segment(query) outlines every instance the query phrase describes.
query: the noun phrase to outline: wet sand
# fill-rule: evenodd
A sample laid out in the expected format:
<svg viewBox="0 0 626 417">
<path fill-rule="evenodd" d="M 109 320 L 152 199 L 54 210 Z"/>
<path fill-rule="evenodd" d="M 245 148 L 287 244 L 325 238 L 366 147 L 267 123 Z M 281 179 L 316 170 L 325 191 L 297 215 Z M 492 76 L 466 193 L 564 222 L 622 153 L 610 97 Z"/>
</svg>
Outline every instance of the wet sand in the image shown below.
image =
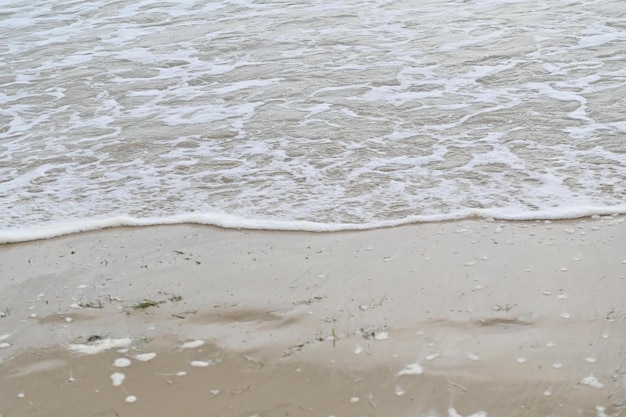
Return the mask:
<svg viewBox="0 0 626 417">
<path fill-rule="evenodd" d="M 623 216 L 560 222 L 506 222 L 482 220 L 414 225 L 373 231 L 323 234 L 225 230 L 191 225 L 114 229 L 0 247 L 0 416 L 208 416 L 626 416 L 626 223 Z"/>
</svg>

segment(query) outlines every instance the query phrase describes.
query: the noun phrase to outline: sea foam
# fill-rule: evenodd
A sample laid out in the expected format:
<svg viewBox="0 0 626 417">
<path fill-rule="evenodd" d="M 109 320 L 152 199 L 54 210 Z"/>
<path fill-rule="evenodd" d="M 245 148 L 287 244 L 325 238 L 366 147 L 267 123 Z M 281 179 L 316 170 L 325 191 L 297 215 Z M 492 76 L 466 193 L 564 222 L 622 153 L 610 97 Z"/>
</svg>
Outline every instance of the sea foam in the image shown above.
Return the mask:
<svg viewBox="0 0 626 417">
<path fill-rule="evenodd" d="M 572 2 L 556 0 L 538 6 L 536 1 L 520 0 L 505 9 L 499 1 L 463 2 L 395 2 L 329 1 L 321 5 L 305 3 L 284 7 L 275 3 L 200 1 L 155 4 L 122 0 L 114 5 L 98 0 L 87 2 L 8 2 L 1 9 L 0 92 L 0 243 L 39 239 L 110 227 L 192 223 L 231 228 L 320 231 L 357 230 L 413 223 L 483 217 L 511 220 L 556 219 L 626 213 L 626 161 L 622 155 L 626 121 L 620 97 L 626 88 L 621 43 L 626 37 L 611 0 Z"/>
</svg>

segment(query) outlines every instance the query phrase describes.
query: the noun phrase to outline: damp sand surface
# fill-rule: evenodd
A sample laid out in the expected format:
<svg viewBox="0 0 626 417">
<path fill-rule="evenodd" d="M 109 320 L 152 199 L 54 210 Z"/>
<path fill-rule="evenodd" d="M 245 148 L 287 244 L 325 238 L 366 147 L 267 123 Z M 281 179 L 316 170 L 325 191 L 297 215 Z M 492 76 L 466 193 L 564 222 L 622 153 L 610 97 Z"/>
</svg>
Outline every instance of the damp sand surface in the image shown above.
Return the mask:
<svg viewBox="0 0 626 417">
<path fill-rule="evenodd" d="M 318 233 L 239 231 L 188 225 L 114 229 L 0 247 L 3 280 L 0 287 L 0 416 L 129 416 L 134 415 L 297 416 L 626 416 L 626 301 L 626 225 L 623 217 L 610 216 L 563 222 L 506 222 L 483 220 L 422 224 L 360 232 Z"/>
</svg>

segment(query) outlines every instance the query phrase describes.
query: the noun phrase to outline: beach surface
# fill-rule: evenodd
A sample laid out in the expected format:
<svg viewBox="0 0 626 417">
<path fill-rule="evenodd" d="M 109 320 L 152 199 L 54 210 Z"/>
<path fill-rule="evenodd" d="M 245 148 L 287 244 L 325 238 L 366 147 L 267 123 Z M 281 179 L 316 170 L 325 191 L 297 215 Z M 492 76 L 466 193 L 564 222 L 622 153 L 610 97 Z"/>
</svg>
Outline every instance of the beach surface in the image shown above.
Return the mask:
<svg viewBox="0 0 626 417">
<path fill-rule="evenodd" d="M 110 229 L 0 247 L 0 417 L 69 416 L 355 416 L 626 416 L 626 218 L 611 216 L 581 220 L 511 222 L 476 220 L 420 224 L 358 232 L 322 233 L 232 230 L 193 225 Z"/>
</svg>

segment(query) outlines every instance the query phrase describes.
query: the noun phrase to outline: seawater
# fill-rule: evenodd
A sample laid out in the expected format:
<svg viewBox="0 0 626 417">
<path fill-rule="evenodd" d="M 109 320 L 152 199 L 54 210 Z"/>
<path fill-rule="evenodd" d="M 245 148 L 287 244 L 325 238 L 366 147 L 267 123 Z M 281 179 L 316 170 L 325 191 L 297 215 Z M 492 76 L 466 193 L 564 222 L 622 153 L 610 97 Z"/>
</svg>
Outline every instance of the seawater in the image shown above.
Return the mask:
<svg viewBox="0 0 626 417">
<path fill-rule="evenodd" d="M 234 0 L 161 2 L 153 0 L 41 0 L 37 1 L 3 0 L 0 11 L 0 242 L 12 242 L 110 226 L 195 222 L 222 226 L 319 231 L 370 228 L 407 223 L 483 216 L 504 219 L 553 219 L 626 212 L 626 8 L 621 0 L 377 0 L 324 0 L 316 2 Z"/>
</svg>

